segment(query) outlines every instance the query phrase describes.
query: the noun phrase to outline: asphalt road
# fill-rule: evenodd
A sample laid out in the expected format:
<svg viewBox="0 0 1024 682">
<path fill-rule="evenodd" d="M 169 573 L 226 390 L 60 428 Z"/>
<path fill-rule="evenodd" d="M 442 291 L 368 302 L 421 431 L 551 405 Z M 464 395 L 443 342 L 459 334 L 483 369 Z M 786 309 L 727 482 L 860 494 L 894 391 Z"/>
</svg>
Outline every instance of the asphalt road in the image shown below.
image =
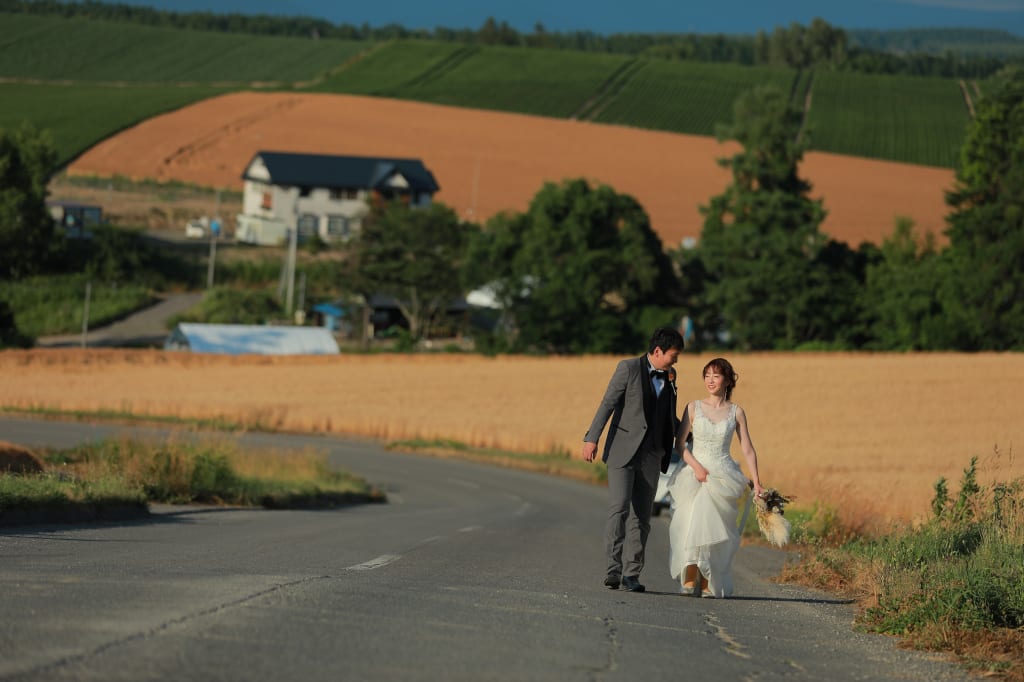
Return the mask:
<svg viewBox="0 0 1024 682">
<path fill-rule="evenodd" d="M 245 444 L 283 448 L 313 446 L 328 453 L 331 462 L 363 476 L 387 490 L 390 503 L 326 511 L 278 511 L 159 507 L 149 520 L 105 524 L 0 528 L 0 680 L 759 680 L 961 680 L 968 676 L 936 657 L 899 650 L 892 639 L 852 631 L 852 607 L 824 594 L 767 581 L 783 565 L 783 553 L 762 547 L 742 547 L 735 566 L 737 598 L 726 600 L 682 598 L 667 573 L 667 520 L 655 519 L 644 575 L 647 594 L 610 591 L 601 586 L 605 489 L 542 475 L 385 451 L 373 443 L 315 437 L 244 435 Z M 0 419 L 0 439 L 32 446 L 62 446 L 123 431 L 121 427 Z"/>
<path fill-rule="evenodd" d="M 87 330 L 85 341 L 86 347 L 161 347 L 169 334 L 166 323 L 169 318 L 194 306 L 202 299 L 202 292 L 180 294 L 169 294 L 153 305 L 138 311 L 110 325 Z M 42 337 L 36 339 L 36 346 L 42 348 L 79 347 L 83 344 L 82 333 Z"/>
</svg>

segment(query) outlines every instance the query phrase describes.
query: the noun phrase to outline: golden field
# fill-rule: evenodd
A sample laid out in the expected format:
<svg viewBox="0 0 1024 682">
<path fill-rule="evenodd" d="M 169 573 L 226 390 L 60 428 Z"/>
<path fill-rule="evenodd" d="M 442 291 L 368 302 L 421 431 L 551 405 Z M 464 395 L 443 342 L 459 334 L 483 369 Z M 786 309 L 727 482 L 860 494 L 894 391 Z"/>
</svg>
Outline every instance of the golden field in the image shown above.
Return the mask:
<svg viewBox="0 0 1024 682">
<path fill-rule="evenodd" d="M 260 428 L 368 436 L 382 439 L 449 438 L 473 445 L 519 451 L 566 450 L 579 457 L 581 441 L 619 357 L 485 357 L 470 355 L 356 355 L 293 357 L 191 355 L 142 350 L 33 350 L 0 352 L 0 407 L 127 411 L 135 414 L 201 418 L 219 417 Z M 733 398 L 748 411 L 752 439 L 759 453 L 762 482 L 796 497 L 798 507 L 822 500 L 858 517 L 910 520 L 927 515 L 935 480 L 947 476 L 954 492 L 971 455 L 980 457 L 982 481 L 1024 476 L 1024 464 L 1013 453 L 1024 440 L 1024 402 L 1018 393 L 1024 381 L 1024 354 L 970 354 L 766 353 L 729 356 L 741 378 Z M 684 355 L 678 364 L 680 401 L 704 396 L 700 370 L 710 356 Z M 737 445 L 733 455 L 743 462 Z"/>
</svg>

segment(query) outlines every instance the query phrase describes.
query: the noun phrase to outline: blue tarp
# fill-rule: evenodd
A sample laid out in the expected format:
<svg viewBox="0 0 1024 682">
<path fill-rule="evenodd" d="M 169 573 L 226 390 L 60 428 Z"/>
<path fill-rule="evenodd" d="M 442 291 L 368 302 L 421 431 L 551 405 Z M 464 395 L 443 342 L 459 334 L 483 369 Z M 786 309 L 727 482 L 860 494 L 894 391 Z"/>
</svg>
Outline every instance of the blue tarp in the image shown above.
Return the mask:
<svg viewBox="0 0 1024 682">
<path fill-rule="evenodd" d="M 188 350 L 201 353 L 285 355 L 296 355 L 339 354 L 339 348 L 332 334 L 326 329 L 318 327 L 297 327 L 254 325 L 180 323 L 172 332 L 164 344 L 165 350 Z"/>
</svg>

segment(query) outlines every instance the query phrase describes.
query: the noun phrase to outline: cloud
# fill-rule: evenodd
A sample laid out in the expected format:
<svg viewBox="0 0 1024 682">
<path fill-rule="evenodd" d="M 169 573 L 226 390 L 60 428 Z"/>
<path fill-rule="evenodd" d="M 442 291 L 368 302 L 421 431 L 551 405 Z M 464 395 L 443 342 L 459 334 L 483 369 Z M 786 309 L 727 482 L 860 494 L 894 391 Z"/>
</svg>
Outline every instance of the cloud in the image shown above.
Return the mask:
<svg viewBox="0 0 1024 682">
<path fill-rule="evenodd" d="M 902 3 L 930 7 L 939 7 L 947 9 L 1002 13 L 1007 12 L 1024 12 L 1024 0 L 896 0 Z"/>
</svg>

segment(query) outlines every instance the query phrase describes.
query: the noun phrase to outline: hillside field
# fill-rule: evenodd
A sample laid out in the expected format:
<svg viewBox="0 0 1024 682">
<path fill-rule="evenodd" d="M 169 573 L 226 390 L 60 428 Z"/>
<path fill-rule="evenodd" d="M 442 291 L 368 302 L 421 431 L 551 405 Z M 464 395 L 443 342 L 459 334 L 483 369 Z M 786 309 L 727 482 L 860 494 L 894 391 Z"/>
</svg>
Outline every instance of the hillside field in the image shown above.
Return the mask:
<svg viewBox="0 0 1024 682">
<path fill-rule="evenodd" d="M 711 138 L 609 125 L 360 96 L 288 93 L 234 93 L 207 100 L 145 121 L 94 146 L 68 167 L 69 174 L 106 176 L 119 175 L 241 190 L 241 172 L 256 152 L 266 150 L 421 158 L 442 186 L 436 199 L 454 208 L 464 218 L 481 222 L 501 211 L 524 211 L 543 183 L 582 176 L 633 196 L 642 204 L 666 246 L 675 247 L 686 237 L 699 237 L 702 224 L 700 207 L 725 188 L 731 178 L 716 161 L 739 150 L 734 143 L 721 143 Z M 940 235 L 945 228 L 944 192 L 953 186 L 952 170 L 820 153 L 808 153 L 801 171 L 812 183 L 814 196 L 823 198 L 828 215 L 823 227 L 827 233 L 854 246 L 863 241 L 879 242 L 893 232 L 896 216 L 910 216 L 919 228 Z"/>
<path fill-rule="evenodd" d="M 984 82 L 963 83 L 953 78 L 910 78 L 880 74 L 869 75 L 779 66 L 746 66 L 571 50 L 471 45 L 428 40 L 356 41 L 226 33 L 147 26 L 122 22 L 0 12 L 0 83 L 36 86 L 4 99 L 0 122 L 29 120 L 39 127 L 52 127 L 56 138 L 90 136 L 93 143 L 152 113 L 145 104 L 136 107 L 132 96 L 122 97 L 106 129 L 78 128 L 74 116 L 56 117 L 46 111 L 54 99 L 74 95 L 59 111 L 71 114 L 97 107 L 94 93 L 67 90 L 67 86 L 105 85 L 129 92 L 148 86 L 294 91 L 377 96 L 453 106 L 594 121 L 694 135 L 715 135 L 717 126 L 732 120 L 735 97 L 758 85 L 771 84 L 791 95 L 793 103 L 806 109 L 812 150 L 947 168 L 954 167 L 970 116 L 962 86 L 977 94 L 984 89 Z M 62 163 L 72 158 L 61 149 Z M 139 89 L 142 100 L 152 96 Z"/>
<path fill-rule="evenodd" d="M 0 407 L 120 411 L 191 418 L 223 417 L 244 424 L 302 432 L 361 435 L 384 439 L 448 438 L 479 446 L 540 453 L 558 448 L 578 457 L 582 439 L 618 359 L 610 356 L 568 357 L 486 357 L 465 355 L 357 355 L 291 357 L 190 355 L 163 352 L 77 349 L 0 352 Z M 734 398 L 748 413 L 752 439 L 758 450 L 763 482 L 797 498 L 802 507 L 824 502 L 855 518 L 913 519 L 928 514 L 934 481 L 945 475 L 954 493 L 971 456 L 979 456 L 982 482 L 1024 475 L 1024 463 L 1016 454 L 1024 439 L 1024 402 L 1018 398 L 1024 374 L 1023 354 L 868 354 L 763 353 L 729 356 L 740 376 Z M 698 399 L 705 394 L 699 372 L 710 356 L 683 355 L 678 365 L 680 400 Z M 378 379 L 383 374 L 398 378 L 398 386 Z"/>
</svg>

